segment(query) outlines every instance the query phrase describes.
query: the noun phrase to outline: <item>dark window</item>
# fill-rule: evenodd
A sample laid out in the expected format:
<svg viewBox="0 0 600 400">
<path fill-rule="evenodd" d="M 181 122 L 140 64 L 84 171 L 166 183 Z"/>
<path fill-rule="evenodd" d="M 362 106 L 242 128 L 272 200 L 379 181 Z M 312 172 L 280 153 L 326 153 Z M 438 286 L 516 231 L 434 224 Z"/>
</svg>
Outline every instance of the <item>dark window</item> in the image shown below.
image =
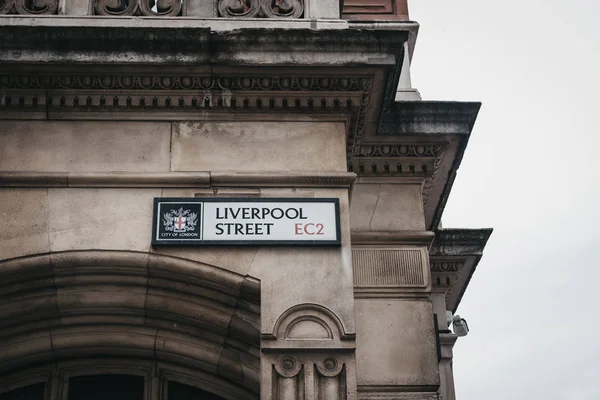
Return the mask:
<svg viewBox="0 0 600 400">
<path fill-rule="evenodd" d="M 224 400 L 223 398 L 201 389 L 180 383 L 179 382 L 169 381 L 168 384 L 168 399 L 173 400 Z"/>
<path fill-rule="evenodd" d="M 0 400 L 44 400 L 44 383 L 36 384 L 20 388 L 4 393 L 0 393 Z"/>
<path fill-rule="evenodd" d="M 107 375 L 80 376 L 71 378 L 69 382 L 68 400 L 144 400 L 144 377 L 131 375 Z"/>
</svg>

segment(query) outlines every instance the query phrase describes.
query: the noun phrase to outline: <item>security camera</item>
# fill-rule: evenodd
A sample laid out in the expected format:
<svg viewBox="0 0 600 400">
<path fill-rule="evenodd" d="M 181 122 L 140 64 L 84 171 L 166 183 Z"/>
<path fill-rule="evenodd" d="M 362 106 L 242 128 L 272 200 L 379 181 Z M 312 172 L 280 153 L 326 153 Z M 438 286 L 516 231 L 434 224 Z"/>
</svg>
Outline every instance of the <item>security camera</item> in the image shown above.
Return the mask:
<svg viewBox="0 0 600 400">
<path fill-rule="evenodd" d="M 451 311 L 446 311 L 446 321 L 449 328 L 451 324 L 454 332 L 457 336 L 466 336 L 469 331 L 468 325 L 465 319 L 463 319 L 458 315 L 453 315 Z"/>
<path fill-rule="evenodd" d="M 459 315 L 454 315 L 452 319 L 453 330 L 456 335 L 460 337 L 465 336 L 468 334 L 469 330 L 468 325 L 466 320 L 461 318 Z"/>
</svg>

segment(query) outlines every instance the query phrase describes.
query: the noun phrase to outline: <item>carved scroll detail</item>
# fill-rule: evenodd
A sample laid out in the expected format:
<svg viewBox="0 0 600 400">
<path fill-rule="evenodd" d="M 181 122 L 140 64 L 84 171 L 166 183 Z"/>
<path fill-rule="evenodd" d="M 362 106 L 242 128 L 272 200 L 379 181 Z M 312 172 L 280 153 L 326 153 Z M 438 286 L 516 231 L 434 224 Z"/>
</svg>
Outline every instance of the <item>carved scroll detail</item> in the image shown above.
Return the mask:
<svg viewBox="0 0 600 400">
<path fill-rule="evenodd" d="M 218 5 L 219 15 L 223 17 L 236 17 L 253 18 L 257 17 L 266 18 L 298 18 L 302 16 L 304 9 L 304 5 L 303 0 L 219 0 Z"/>
<path fill-rule="evenodd" d="M 46 15 L 57 14 L 58 6 L 58 0 L 0 0 L 0 15 L 5 14 L 35 15 Z"/>
<path fill-rule="evenodd" d="M 94 10 L 97 15 L 116 16 L 129 16 L 138 15 L 145 16 L 176 16 L 181 13 L 182 5 L 182 0 L 95 0 L 94 5 Z"/>
</svg>

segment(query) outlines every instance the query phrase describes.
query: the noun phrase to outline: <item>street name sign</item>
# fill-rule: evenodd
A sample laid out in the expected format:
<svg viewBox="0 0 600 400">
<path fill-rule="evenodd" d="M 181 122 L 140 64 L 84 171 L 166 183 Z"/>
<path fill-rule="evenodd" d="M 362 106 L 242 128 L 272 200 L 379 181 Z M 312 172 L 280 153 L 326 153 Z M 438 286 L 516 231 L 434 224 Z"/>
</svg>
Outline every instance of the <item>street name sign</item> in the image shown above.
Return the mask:
<svg viewBox="0 0 600 400">
<path fill-rule="evenodd" d="M 152 244 L 156 246 L 189 245 L 290 245 L 307 246 L 326 245 L 337 246 L 341 245 L 339 213 L 339 200 L 335 198 L 206 198 L 155 198 L 154 203 Z"/>
</svg>

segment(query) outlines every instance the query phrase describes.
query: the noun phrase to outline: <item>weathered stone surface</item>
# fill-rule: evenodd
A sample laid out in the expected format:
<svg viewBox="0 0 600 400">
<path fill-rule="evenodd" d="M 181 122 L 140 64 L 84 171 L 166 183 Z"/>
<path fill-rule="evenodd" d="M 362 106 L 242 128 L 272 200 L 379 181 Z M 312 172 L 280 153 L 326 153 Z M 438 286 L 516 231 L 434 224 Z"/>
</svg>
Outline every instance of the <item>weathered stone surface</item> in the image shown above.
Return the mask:
<svg viewBox="0 0 600 400">
<path fill-rule="evenodd" d="M 111 122 L 87 121 L 83 122 L 37 121 L 0 121 L 0 171 L 63 171 L 86 172 L 115 171 L 148 172 L 165 172 L 169 170 L 170 123 L 122 122 Z"/>
<path fill-rule="evenodd" d="M 193 17 L 197 17 L 212 18 L 217 17 L 216 3 L 215 1 L 195 0 L 189 0 L 184 3 L 184 11 L 186 16 Z"/>
<path fill-rule="evenodd" d="M 340 18 L 340 0 L 305 0 L 306 4 L 305 7 L 305 11 L 306 17 L 311 19 L 324 18 L 330 18 L 335 19 Z"/>
<path fill-rule="evenodd" d="M 143 251 L 147 251 L 150 246 L 152 219 L 152 198 L 160 196 L 160 190 L 152 189 L 123 190 L 118 189 L 49 189 L 49 225 L 50 247 L 51 251 L 58 251 L 78 249 L 121 249 Z"/>
<path fill-rule="evenodd" d="M 432 307 L 430 301 L 355 299 L 357 330 L 357 359 L 358 385 L 382 385 L 386 386 L 403 385 L 427 386 L 435 389 L 439 383 L 439 377 Z"/>
<path fill-rule="evenodd" d="M 46 189 L 0 189 L 0 217 L 3 226 L 0 230 L 0 260 L 27 254 L 41 253 L 49 251 L 48 228 L 48 197 Z"/>
<path fill-rule="evenodd" d="M 351 209 L 351 215 L 352 231 L 394 231 L 411 230 L 420 231 L 425 230 L 421 192 L 421 184 L 357 183 L 354 188 Z"/>
<path fill-rule="evenodd" d="M 263 247 L 257 253 L 252 263 L 250 274 L 254 276 L 263 277 L 261 288 L 261 316 L 263 333 L 271 333 L 276 319 L 287 309 L 297 304 L 304 303 L 315 303 L 326 307 L 336 314 L 344 325 L 347 332 L 354 332 L 354 326 L 351 261 L 349 249 L 321 248 L 273 248 Z"/>
<path fill-rule="evenodd" d="M 344 123 L 304 122 L 204 122 L 189 123 L 174 123 L 172 146 L 173 156 L 172 171 L 234 171 L 257 172 L 287 171 L 291 172 L 304 171 L 346 171 L 345 138 Z M 223 149 L 228 149 L 229 157 L 223 157 Z"/>
<path fill-rule="evenodd" d="M 91 5 L 89 0 L 67 0 L 69 1 L 60 2 L 63 3 L 62 10 L 58 10 L 60 14 L 75 16 L 85 16 L 91 14 Z"/>
</svg>

